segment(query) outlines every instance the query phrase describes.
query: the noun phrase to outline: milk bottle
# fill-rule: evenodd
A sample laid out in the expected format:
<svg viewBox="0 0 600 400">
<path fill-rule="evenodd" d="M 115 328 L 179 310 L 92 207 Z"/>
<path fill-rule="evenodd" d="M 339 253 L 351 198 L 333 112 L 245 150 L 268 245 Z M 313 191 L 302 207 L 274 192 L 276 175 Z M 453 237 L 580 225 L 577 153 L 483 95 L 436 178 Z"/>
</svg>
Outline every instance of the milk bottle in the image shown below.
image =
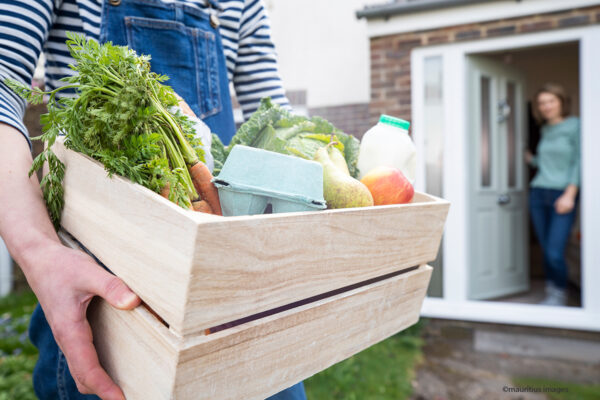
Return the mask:
<svg viewBox="0 0 600 400">
<path fill-rule="evenodd" d="M 408 134 L 408 130 L 410 122 L 397 118 L 386 115 L 381 115 L 379 122 L 373 127 L 366 132 L 361 141 L 358 163 L 361 178 L 372 169 L 379 166 L 386 166 L 400 169 L 409 181 L 414 185 L 416 165 L 416 148 Z"/>
</svg>

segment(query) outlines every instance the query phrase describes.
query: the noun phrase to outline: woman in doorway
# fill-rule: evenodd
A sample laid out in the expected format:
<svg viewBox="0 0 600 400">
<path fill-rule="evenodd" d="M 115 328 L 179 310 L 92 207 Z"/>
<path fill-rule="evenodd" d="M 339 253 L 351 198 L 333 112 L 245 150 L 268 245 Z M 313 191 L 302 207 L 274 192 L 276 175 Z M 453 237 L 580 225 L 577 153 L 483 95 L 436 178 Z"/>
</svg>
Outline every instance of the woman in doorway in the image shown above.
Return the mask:
<svg viewBox="0 0 600 400">
<path fill-rule="evenodd" d="M 546 84 L 537 93 L 534 99 L 534 113 L 539 122 L 543 123 L 536 156 L 527 151 L 525 155 L 527 163 L 538 168 L 537 173 L 530 184 L 530 212 L 535 232 L 543 250 L 546 279 L 546 297 L 540 304 L 558 306 L 567 304 L 567 266 L 564 253 L 575 218 L 580 181 L 580 120 L 576 117 L 568 116 L 565 91 L 561 86 L 554 84 Z"/>
</svg>

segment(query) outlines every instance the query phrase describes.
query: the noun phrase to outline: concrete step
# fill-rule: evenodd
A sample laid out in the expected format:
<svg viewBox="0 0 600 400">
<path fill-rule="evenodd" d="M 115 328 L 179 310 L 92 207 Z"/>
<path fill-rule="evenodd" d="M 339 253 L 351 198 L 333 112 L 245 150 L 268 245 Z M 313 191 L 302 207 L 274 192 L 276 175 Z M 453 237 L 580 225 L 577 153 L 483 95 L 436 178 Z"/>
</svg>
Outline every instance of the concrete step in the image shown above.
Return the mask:
<svg viewBox="0 0 600 400">
<path fill-rule="evenodd" d="M 583 362 L 593 364 L 600 364 L 600 341 L 587 340 L 534 334 L 501 332 L 478 329 L 474 331 L 474 349 L 481 352 L 506 354 L 529 357 L 547 358 L 571 361 Z"/>
</svg>

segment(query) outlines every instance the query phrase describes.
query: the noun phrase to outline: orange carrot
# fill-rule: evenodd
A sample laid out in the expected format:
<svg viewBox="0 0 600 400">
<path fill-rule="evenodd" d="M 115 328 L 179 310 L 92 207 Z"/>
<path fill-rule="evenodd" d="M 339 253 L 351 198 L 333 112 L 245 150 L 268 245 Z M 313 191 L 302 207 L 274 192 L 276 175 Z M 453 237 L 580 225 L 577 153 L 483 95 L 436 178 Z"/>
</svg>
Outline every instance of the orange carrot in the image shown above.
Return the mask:
<svg viewBox="0 0 600 400">
<path fill-rule="evenodd" d="M 200 201 L 193 201 L 192 203 L 194 211 L 206 213 L 210 214 L 214 214 L 211 207 L 207 201 L 203 200 L 198 200 Z"/>
<path fill-rule="evenodd" d="M 198 162 L 189 168 L 190 175 L 194 184 L 196 191 L 200 194 L 201 198 L 209 204 L 214 214 L 218 215 L 222 215 L 220 203 L 217 189 L 211 182 L 213 176 L 207 166 L 203 162 Z"/>
<path fill-rule="evenodd" d="M 168 181 L 165 186 L 161 189 L 160 195 L 168 200 L 169 199 L 170 189 L 170 184 Z"/>
</svg>

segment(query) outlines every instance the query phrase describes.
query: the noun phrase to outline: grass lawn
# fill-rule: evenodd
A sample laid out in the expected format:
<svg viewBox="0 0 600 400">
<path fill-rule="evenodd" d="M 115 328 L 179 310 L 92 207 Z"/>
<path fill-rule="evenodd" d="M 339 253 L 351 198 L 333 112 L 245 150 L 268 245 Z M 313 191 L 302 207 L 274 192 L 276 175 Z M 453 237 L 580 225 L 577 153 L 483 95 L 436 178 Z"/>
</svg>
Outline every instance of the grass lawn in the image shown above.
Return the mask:
<svg viewBox="0 0 600 400">
<path fill-rule="evenodd" d="M 36 400 L 32 385 L 32 373 L 37 357 L 37 350 L 30 342 L 27 335 L 27 329 L 30 317 L 37 301 L 34 294 L 30 291 L 10 295 L 0 299 L 0 400 Z"/>
<path fill-rule="evenodd" d="M 350 400 L 399 400 L 409 398 L 412 391 L 411 383 L 416 365 L 422 354 L 421 349 L 424 341 L 420 338 L 421 323 L 420 323 L 342 362 L 337 364 L 305 381 L 307 396 L 309 400 L 333 400 L 337 399 Z"/>
<path fill-rule="evenodd" d="M 600 399 L 600 384 L 592 385 L 587 385 L 567 383 L 563 382 L 544 379 L 528 378 L 518 378 L 513 380 L 514 384 L 521 388 L 531 388 L 543 390 L 546 389 L 550 389 L 544 392 L 550 400 L 595 400 Z M 562 393 L 558 393 L 556 389 L 561 389 Z"/>
<path fill-rule="evenodd" d="M 305 382 L 308 400 L 363 399 L 382 400 L 386 399 L 395 400 L 407 398 L 411 392 L 411 380 L 416 362 L 421 355 L 422 341 L 419 336 L 420 325 L 417 325 L 374 346 L 349 359 L 334 366 L 312 377 Z M 27 338 L 27 328 L 30 316 L 36 304 L 36 297 L 29 291 L 8 296 L 0 299 L 0 400 L 36 400 L 30 379 L 37 357 L 37 351 Z"/>
</svg>

